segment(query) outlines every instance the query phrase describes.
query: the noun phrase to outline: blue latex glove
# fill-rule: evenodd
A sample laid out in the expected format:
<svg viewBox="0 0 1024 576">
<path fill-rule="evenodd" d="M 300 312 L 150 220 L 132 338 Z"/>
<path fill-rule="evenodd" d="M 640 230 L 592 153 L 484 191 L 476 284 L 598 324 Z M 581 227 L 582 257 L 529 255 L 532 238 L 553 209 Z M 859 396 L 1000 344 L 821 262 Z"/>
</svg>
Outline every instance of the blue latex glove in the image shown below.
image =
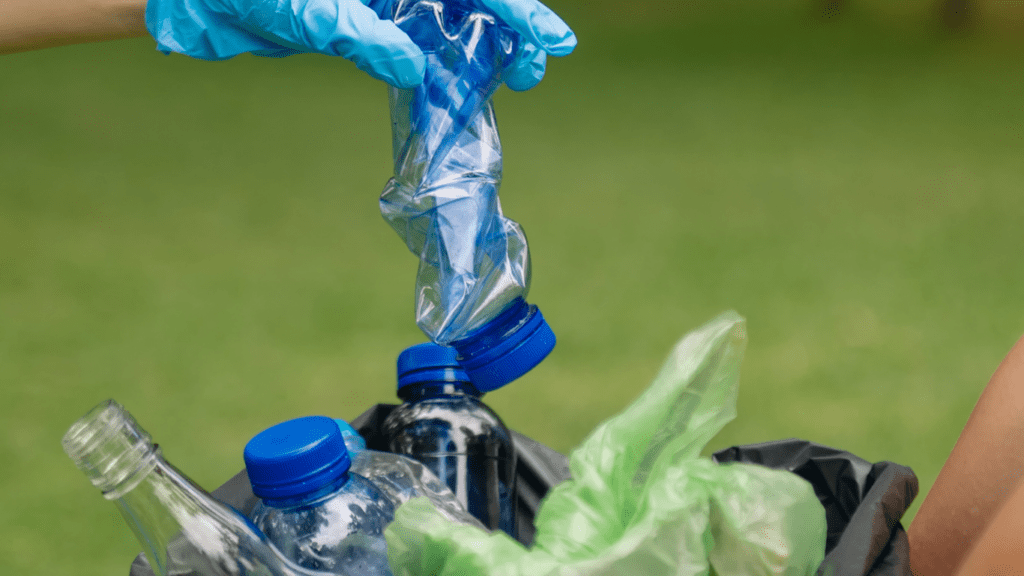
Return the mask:
<svg viewBox="0 0 1024 576">
<path fill-rule="evenodd" d="M 364 71 L 399 88 L 410 88 L 421 84 L 424 75 L 425 57 L 408 36 L 382 15 L 392 13 L 392 0 L 369 0 L 368 5 L 356 0 L 148 0 L 145 24 L 164 54 L 175 52 L 206 60 L 222 60 L 247 52 L 262 56 L 280 57 L 303 52 L 315 52 L 348 58 Z M 561 19 L 537 0 L 474 0 L 490 10 L 523 36 L 526 42 L 515 69 L 505 83 L 514 90 L 526 90 L 537 84 L 543 76 L 547 54 L 562 56 L 571 52 L 576 44 L 575 35 Z"/>
</svg>

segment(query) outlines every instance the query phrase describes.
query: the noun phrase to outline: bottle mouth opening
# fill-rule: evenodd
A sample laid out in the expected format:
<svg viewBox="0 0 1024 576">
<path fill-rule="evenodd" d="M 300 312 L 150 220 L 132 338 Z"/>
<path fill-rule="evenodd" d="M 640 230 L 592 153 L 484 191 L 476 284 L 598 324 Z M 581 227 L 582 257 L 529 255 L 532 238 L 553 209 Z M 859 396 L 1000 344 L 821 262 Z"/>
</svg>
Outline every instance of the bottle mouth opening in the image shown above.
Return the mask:
<svg viewBox="0 0 1024 576">
<path fill-rule="evenodd" d="M 103 443 L 114 437 L 119 431 L 120 425 L 124 420 L 125 414 L 122 406 L 113 400 L 109 399 L 95 406 L 70 426 L 62 439 L 62 446 L 67 455 L 76 463 Z"/>
<path fill-rule="evenodd" d="M 94 407 L 68 428 L 62 440 L 63 449 L 75 464 L 108 499 L 117 499 L 136 486 L 143 475 L 155 466 L 158 452 L 149 435 L 120 404 L 113 400 L 107 400 Z"/>
</svg>

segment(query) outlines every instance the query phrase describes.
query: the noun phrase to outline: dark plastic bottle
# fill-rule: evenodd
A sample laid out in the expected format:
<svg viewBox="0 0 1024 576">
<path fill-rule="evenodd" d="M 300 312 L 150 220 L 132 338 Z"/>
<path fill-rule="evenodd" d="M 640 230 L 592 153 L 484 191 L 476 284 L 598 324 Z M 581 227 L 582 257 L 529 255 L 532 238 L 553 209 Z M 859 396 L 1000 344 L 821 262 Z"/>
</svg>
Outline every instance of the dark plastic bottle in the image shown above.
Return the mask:
<svg viewBox="0 0 1024 576">
<path fill-rule="evenodd" d="M 511 434 L 496 413 L 481 401 L 481 392 L 475 388 L 457 360 L 457 351 L 429 342 L 405 349 L 398 357 L 398 396 L 405 402 L 393 410 L 381 427 L 392 452 L 409 456 L 423 463 L 444 481 L 468 511 L 490 529 L 501 529 L 515 538 L 515 456 Z"/>
</svg>

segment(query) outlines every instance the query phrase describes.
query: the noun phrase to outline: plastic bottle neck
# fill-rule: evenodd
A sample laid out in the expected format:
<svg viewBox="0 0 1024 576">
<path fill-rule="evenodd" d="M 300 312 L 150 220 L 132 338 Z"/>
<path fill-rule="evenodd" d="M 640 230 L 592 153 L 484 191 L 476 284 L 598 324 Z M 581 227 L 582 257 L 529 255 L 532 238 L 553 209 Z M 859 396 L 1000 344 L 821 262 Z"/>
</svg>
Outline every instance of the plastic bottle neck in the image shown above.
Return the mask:
<svg viewBox="0 0 1024 576">
<path fill-rule="evenodd" d="M 527 303 L 523 297 L 517 297 L 501 312 L 491 320 L 462 339 L 450 343 L 458 352 L 460 363 L 473 383 L 483 392 L 493 391 L 517 379 L 541 362 L 555 346 L 555 336 L 537 307 Z"/>
<path fill-rule="evenodd" d="M 119 510 L 141 544 L 155 574 L 204 574 L 225 576 L 242 573 L 235 567 L 242 558 L 248 565 L 245 574 L 264 574 L 268 576 L 315 576 L 320 573 L 307 570 L 285 559 L 277 549 L 267 544 L 262 534 L 248 519 L 211 496 L 163 458 L 158 447 L 123 407 L 111 400 L 99 405 L 70 427 L 63 440 L 64 449 L 75 463 Z"/>
<path fill-rule="evenodd" d="M 262 498 L 263 503 L 270 507 L 282 509 L 314 505 L 344 487 L 350 481 L 350 472 L 345 473 L 325 485 L 310 492 L 291 497 L 283 498 Z"/>
<path fill-rule="evenodd" d="M 215 501 L 177 469 L 163 459 L 160 449 L 122 406 L 111 400 L 99 405 L 70 427 L 63 439 L 64 450 L 108 500 L 112 500 L 136 535 L 156 574 L 167 574 L 183 559 L 169 556 L 172 546 L 183 547 L 185 543 L 173 544 L 184 535 L 191 536 L 190 542 L 217 542 L 220 536 L 218 522 L 229 521 L 222 504 Z M 216 556 L 221 550 L 204 551 L 207 555 Z"/>
<path fill-rule="evenodd" d="M 459 381 L 428 381 L 402 387 L 398 392 L 399 397 L 406 402 L 410 402 L 432 398 L 448 396 L 467 396 L 479 399 L 483 394 L 469 382 Z"/>
<path fill-rule="evenodd" d="M 65 452 L 86 475 L 94 485 L 102 491 L 105 498 L 115 500 L 129 492 L 155 468 L 160 460 L 160 453 L 147 432 L 139 426 L 129 413 L 113 400 L 108 400 L 94 408 L 70 427 L 62 441 Z"/>
</svg>

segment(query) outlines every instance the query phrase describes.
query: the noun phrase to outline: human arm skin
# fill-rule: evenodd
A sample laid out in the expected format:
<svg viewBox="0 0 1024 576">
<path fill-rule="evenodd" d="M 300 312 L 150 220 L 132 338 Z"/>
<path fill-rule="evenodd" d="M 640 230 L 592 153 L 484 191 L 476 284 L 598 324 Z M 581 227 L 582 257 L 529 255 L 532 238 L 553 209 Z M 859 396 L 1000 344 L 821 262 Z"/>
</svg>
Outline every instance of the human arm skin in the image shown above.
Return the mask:
<svg viewBox="0 0 1024 576">
<path fill-rule="evenodd" d="M 950 455 L 908 530 L 912 572 L 917 576 L 952 576 L 963 563 L 971 549 L 1018 485 L 1024 466 L 1024 382 L 1024 337 L 1016 344 L 995 372 L 979 399 Z"/>
<path fill-rule="evenodd" d="M 958 571 L 957 576 L 1002 576 L 1019 575 L 1024 573 L 1024 484 L 1018 484 L 1017 488 L 1006 501 L 988 527 L 982 534 Z"/>
<path fill-rule="evenodd" d="M 145 23 L 146 0 L 0 0 L 0 54 L 10 53 L 49 47 L 88 42 L 119 39 L 143 36 L 148 34 Z"/>
</svg>

